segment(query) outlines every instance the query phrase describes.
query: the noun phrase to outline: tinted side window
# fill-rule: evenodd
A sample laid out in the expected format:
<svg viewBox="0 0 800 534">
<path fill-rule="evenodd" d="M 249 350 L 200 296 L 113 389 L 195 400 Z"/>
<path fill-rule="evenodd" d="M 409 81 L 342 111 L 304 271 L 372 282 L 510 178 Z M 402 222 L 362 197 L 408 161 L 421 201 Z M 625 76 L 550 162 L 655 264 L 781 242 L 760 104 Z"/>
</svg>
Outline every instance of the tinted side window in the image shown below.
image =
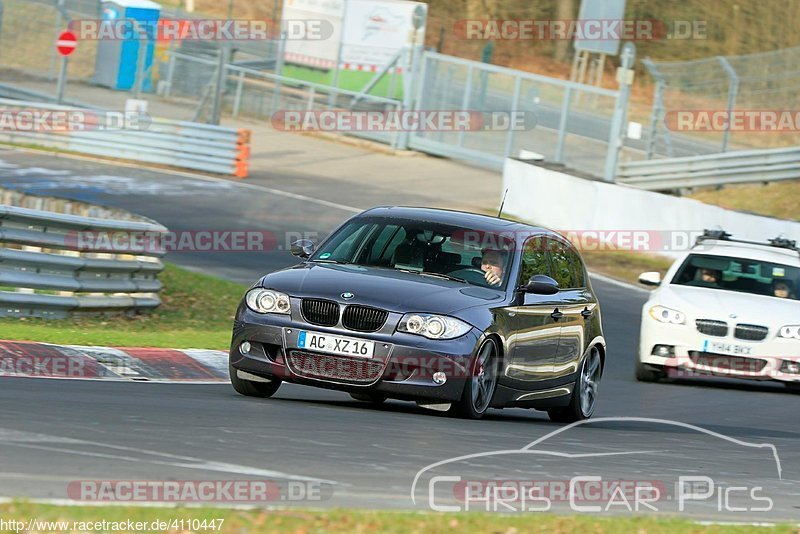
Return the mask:
<svg viewBox="0 0 800 534">
<path fill-rule="evenodd" d="M 546 249 L 543 237 L 535 237 L 528 240 L 525 245 L 522 254 L 522 262 L 520 279 L 519 281 L 520 285 L 525 284 L 529 281 L 532 276 L 539 274 L 549 275 L 550 270 L 547 260 Z"/>
<path fill-rule="evenodd" d="M 560 289 L 583 287 L 584 283 L 583 271 L 580 260 L 576 252 L 565 244 L 557 240 L 549 239 L 549 244 L 551 268 L 552 272 L 551 276 L 557 281 Z"/>
<path fill-rule="evenodd" d="M 574 248 L 568 247 L 568 252 L 573 270 L 573 283 L 575 288 L 581 288 L 586 287 L 585 270 L 580 256 Z"/>
</svg>

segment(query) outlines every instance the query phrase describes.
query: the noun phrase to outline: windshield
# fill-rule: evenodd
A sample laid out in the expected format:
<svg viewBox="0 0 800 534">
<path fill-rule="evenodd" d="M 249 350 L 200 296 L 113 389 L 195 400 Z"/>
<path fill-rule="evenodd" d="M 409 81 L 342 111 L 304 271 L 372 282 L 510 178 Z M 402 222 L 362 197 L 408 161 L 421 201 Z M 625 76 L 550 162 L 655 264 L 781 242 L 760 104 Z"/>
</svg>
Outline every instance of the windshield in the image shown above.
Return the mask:
<svg viewBox="0 0 800 534">
<path fill-rule="evenodd" d="M 359 218 L 348 223 L 321 246 L 311 257 L 309 261 L 343 263 L 392 269 L 419 274 L 453 279 L 458 282 L 493 288 L 505 288 L 511 263 L 513 243 L 510 239 L 488 232 L 427 222 L 415 221 L 371 219 Z"/>
<path fill-rule="evenodd" d="M 747 293 L 786 299 L 798 300 L 797 288 L 800 283 L 800 268 L 786 265 L 757 260 L 731 257 L 693 254 L 688 257 L 678 271 L 672 281 L 673 284 Z"/>
</svg>

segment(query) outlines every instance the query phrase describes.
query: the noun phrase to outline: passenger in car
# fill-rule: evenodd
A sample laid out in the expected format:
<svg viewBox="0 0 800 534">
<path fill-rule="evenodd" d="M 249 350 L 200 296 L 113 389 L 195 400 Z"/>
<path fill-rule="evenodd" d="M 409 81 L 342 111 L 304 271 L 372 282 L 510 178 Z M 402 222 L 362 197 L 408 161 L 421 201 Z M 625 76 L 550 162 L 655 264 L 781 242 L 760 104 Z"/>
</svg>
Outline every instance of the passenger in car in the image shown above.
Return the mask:
<svg viewBox="0 0 800 534">
<path fill-rule="evenodd" d="M 690 281 L 687 285 L 699 287 L 706 287 L 717 288 L 720 278 L 720 274 L 717 270 L 706 268 L 699 268 L 695 275 L 694 280 Z"/>
<path fill-rule="evenodd" d="M 794 298 L 792 284 L 790 280 L 785 280 L 773 279 L 773 296 L 781 298 Z"/>
</svg>

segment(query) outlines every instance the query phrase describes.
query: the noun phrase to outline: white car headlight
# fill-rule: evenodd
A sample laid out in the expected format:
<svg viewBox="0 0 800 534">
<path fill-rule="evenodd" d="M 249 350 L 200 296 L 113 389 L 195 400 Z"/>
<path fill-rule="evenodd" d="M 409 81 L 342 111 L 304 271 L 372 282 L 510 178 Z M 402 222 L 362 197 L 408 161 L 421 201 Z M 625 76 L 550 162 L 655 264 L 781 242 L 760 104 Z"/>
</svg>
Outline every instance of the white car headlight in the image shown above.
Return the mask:
<svg viewBox="0 0 800 534">
<path fill-rule="evenodd" d="M 650 316 L 659 321 L 664 323 L 679 324 L 685 324 L 685 314 L 677 310 L 658 305 L 651 307 L 649 311 Z"/>
<path fill-rule="evenodd" d="M 788 325 L 782 327 L 779 331 L 779 337 L 784 338 L 792 339 L 796 339 L 800 340 L 800 325 Z"/>
<path fill-rule="evenodd" d="M 472 327 L 468 324 L 458 319 L 447 316 L 419 313 L 410 313 L 404 315 L 401 319 L 397 327 L 398 331 L 419 335 L 432 339 L 452 339 L 466 334 Z"/>
<path fill-rule="evenodd" d="M 289 296 L 283 293 L 271 290 L 260 288 L 253 288 L 246 293 L 245 300 L 247 306 L 253 311 L 259 313 L 269 313 L 290 314 L 290 303 Z"/>
</svg>

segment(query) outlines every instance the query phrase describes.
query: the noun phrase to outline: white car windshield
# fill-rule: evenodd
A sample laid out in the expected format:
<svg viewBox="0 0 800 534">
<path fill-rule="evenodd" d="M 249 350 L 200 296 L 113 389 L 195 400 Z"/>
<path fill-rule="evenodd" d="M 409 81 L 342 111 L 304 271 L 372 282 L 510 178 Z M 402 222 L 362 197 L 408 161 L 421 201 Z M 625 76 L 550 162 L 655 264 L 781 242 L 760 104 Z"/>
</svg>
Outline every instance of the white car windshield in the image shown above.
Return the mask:
<svg viewBox="0 0 800 534">
<path fill-rule="evenodd" d="M 786 299 L 799 300 L 797 290 L 800 280 L 800 268 L 787 265 L 751 259 L 712 255 L 692 254 L 687 257 L 672 280 L 672 284 L 747 293 Z"/>
</svg>

